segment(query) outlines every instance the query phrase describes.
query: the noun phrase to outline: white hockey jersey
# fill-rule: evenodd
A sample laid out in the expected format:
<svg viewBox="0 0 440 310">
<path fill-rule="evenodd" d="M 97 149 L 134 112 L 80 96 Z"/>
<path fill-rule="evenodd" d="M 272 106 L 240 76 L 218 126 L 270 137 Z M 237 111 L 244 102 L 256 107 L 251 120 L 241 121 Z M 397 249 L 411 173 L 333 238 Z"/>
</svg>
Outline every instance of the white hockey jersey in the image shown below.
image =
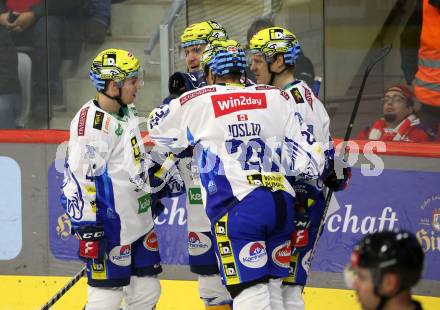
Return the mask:
<svg viewBox="0 0 440 310">
<path fill-rule="evenodd" d="M 295 104 L 294 108 L 304 117 L 304 121 L 310 132 L 312 132 L 316 140 L 322 143 L 326 160 L 332 160 L 334 156 L 334 152 L 332 140 L 330 133 L 330 119 L 326 110 L 322 103 L 314 94 L 307 84 L 304 81 L 296 80 L 282 87 L 289 95 L 291 97 Z M 297 194 L 303 192 L 304 188 L 303 184 L 311 185 L 313 187 L 306 186 L 308 191 L 312 191 L 316 194 L 323 190 L 324 183 L 320 178 L 315 180 L 297 180 L 294 185 L 295 190 Z"/>
<path fill-rule="evenodd" d="M 92 100 L 83 105 L 72 121 L 70 128 L 70 138 L 63 185 L 64 201 L 64 208 L 74 226 L 103 224 L 106 237 L 124 245 L 132 243 L 150 230 L 154 226 L 151 211 L 152 198 L 150 193 L 143 191 L 148 180 L 147 167 L 150 163 L 146 156 L 142 138 L 139 131 L 137 113 L 134 105 L 129 105 L 121 115 L 112 114 L 100 109 L 96 101 Z"/>
<path fill-rule="evenodd" d="M 189 145 L 193 146 L 202 185 L 202 199 L 211 222 L 215 222 L 236 202 L 241 200 L 258 186 L 264 186 L 276 190 L 284 190 L 295 196 L 294 190 L 286 180 L 285 175 L 299 175 L 308 179 L 318 178 L 324 168 L 324 158 L 321 143 L 316 142 L 313 136 L 302 121 L 302 116 L 294 110 L 294 105 L 287 93 L 277 88 L 264 85 L 257 85 L 246 87 L 242 85 L 214 85 L 197 89 L 187 93 L 165 105 L 159 107 L 152 111 L 148 120 L 151 139 L 160 145 L 168 146 L 175 153 Z"/>
<path fill-rule="evenodd" d="M 304 121 L 308 126 L 309 131 L 312 132 L 316 140 L 317 141 L 322 143 L 325 151 L 332 149 L 330 130 L 330 118 L 323 104 L 313 93 L 307 84 L 304 81 L 296 80 L 291 83 L 287 84 L 283 88 L 295 102 L 295 107 L 301 114 L 304 118 Z"/>
<path fill-rule="evenodd" d="M 180 175 L 184 182 L 186 190 L 186 201 L 185 199 L 187 214 L 187 227 L 189 232 L 209 232 L 211 225 L 203 205 L 201 187 L 199 172 L 196 160 L 192 157 L 184 157 L 178 160 L 178 164 Z"/>
</svg>

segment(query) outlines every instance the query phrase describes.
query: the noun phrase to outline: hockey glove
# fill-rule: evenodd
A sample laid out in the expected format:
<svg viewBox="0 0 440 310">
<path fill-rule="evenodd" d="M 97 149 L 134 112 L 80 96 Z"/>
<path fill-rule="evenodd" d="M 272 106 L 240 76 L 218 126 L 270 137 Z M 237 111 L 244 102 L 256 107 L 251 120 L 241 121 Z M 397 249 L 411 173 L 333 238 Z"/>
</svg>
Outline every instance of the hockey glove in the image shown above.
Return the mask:
<svg viewBox="0 0 440 310">
<path fill-rule="evenodd" d="M 165 207 L 162 203 L 160 199 L 158 199 L 153 196 L 152 203 L 152 215 L 153 219 L 155 219 L 161 214 L 162 214 L 165 208 Z"/>
<path fill-rule="evenodd" d="M 104 230 L 102 226 L 85 226 L 74 229 L 73 233 L 74 233 L 79 240 L 79 257 L 82 259 L 103 259 L 105 255 L 105 249 Z"/>
<path fill-rule="evenodd" d="M 327 187 L 335 192 L 343 190 L 347 187 L 352 174 L 351 172 L 351 168 L 346 161 L 336 156 L 333 161 L 332 159 L 329 164 L 329 172 L 324 181 L 324 183 Z"/>
<path fill-rule="evenodd" d="M 200 73 L 196 72 L 197 73 L 188 73 L 176 72 L 170 76 L 168 86 L 169 92 L 171 95 L 175 95 L 179 96 L 185 92 L 207 85 L 204 80 L 204 76 Z"/>
<path fill-rule="evenodd" d="M 294 224 L 295 228 L 292 234 L 291 239 L 291 243 L 292 247 L 299 248 L 301 248 L 307 246 L 309 237 L 309 229 L 311 221 L 309 217 L 306 213 L 296 213 L 294 219 Z"/>
</svg>

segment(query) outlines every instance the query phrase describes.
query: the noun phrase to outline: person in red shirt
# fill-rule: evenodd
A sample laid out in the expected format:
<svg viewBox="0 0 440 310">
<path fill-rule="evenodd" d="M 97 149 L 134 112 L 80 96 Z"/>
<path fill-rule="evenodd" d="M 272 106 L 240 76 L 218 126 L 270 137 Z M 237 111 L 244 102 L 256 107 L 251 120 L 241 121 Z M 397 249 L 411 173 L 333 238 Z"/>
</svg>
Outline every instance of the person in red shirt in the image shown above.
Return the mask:
<svg viewBox="0 0 440 310">
<path fill-rule="evenodd" d="M 383 98 L 383 117 L 374 122 L 372 126 L 365 129 L 358 134 L 357 139 L 388 141 L 424 142 L 433 140 L 433 134 L 427 129 L 421 125 L 419 118 L 415 115 L 414 106 L 414 94 L 406 87 L 402 85 L 396 85 L 387 89 Z"/>
</svg>

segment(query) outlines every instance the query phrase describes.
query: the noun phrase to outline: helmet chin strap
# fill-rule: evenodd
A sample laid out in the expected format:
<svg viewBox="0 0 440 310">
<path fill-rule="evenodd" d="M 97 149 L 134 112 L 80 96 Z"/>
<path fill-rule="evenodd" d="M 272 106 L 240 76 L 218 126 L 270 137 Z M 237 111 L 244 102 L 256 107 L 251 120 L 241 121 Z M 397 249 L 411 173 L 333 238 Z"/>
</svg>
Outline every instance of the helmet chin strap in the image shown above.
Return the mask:
<svg viewBox="0 0 440 310">
<path fill-rule="evenodd" d="M 268 84 L 269 85 L 273 86 L 273 83 L 275 79 L 276 75 L 279 75 L 283 73 L 287 70 L 287 66 L 285 64 L 285 68 L 279 72 L 275 72 L 271 70 L 271 64 L 273 63 L 267 63 L 268 70 L 271 75 L 271 77 Z"/>
<path fill-rule="evenodd" d="M 111 96 L 106 93 L 105 90 L 101 91 L 102 94 L 108 98 L 116 101 L 121 107 L 125 107 L 127 105 L 125 104 L 124 104 L 121 97 L 122 95 L 122 88 L 118 88 L 119 90 L 119 94 L 116 96 Z"/>
</svg>

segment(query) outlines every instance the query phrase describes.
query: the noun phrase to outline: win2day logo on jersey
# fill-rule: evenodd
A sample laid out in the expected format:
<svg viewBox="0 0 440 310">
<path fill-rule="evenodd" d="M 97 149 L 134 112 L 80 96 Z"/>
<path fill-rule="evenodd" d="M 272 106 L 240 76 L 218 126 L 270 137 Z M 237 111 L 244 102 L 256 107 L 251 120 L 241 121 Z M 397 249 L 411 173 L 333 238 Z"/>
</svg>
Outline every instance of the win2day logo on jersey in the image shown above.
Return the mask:
<svg viewBox="0 0 440 310">
<path fill-rule="evenodd" d="M 235 112 L 244 110 L 263 109 L 267 109 L 267 102 L 266 97 L 264 93 L 234 93 L 232 94 L 226 94 L 212 95 L 211 98 L 214 111 L 215 117 L 219 117 L 225 115 Z"/>
</svg>

